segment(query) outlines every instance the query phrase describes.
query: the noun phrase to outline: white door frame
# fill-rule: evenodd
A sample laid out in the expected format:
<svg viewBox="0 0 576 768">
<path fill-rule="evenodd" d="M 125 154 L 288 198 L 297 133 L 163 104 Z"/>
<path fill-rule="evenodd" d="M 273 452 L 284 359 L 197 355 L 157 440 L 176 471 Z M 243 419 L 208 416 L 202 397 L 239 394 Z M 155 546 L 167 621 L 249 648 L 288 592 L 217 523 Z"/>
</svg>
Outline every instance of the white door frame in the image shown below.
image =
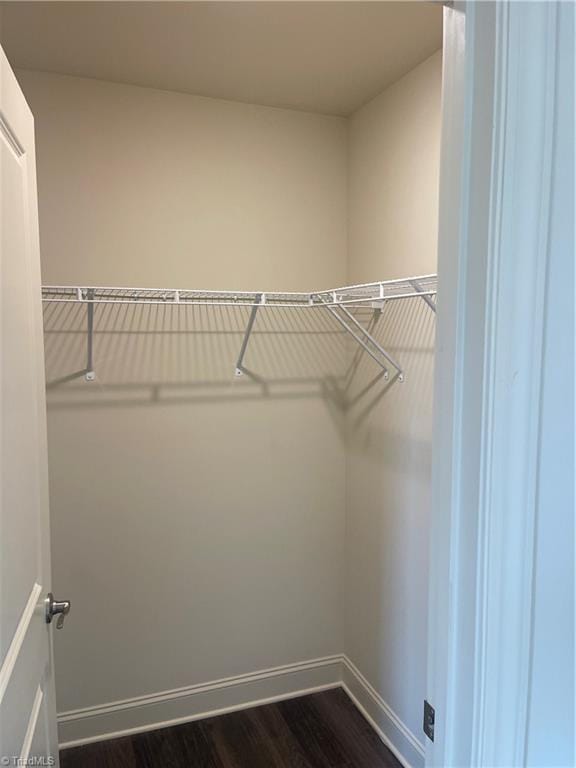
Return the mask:
<svg viewBox="0 0 576 768">
<path fill-rule="evenodd" d="M 445 8 L 445 26 L 436 369 L 427 699 L 436 710 L 435 742 L 427 741 L 427 766 L 522 766 L 526 764 L 533 626 L 534 562 L 547 271 L 550 255 L 550 226 L 553 207 L 570 203 L 551 199 L 557 100 L 571 96 L 556 89 L 559 56 L 571 56 L 575 49 L 559 48 L 558 2 L 501 2 L 464 2 Z"/>
</svg>

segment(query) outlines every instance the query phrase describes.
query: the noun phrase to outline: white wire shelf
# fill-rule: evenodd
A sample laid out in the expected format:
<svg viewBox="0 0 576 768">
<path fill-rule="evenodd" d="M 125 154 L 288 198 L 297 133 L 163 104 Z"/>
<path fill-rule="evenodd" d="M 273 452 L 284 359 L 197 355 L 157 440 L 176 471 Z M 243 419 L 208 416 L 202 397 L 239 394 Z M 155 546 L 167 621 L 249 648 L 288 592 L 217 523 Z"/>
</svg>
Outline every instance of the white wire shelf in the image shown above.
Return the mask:
<svg viewBox="0 0 576 768">
<path fill-rule="evenodd" d="M 260 310 L 273 308 L 314 309 L 327 311 L 340 327 L 357 343 L 359 352 L 366 352 L 381 369 L 385 379 L 389 379 L 389 368 L 400 381 L 404 381 L 404 373 L 401 366 L 354 315 L 354 309 L 367 308 L 378 315 L 387 301 L 420 297 L 434 313 L 436 309 L 435 299 L 437 283 L 437 275 L 426 275 L 350 286 L 315 292 L 245 292 L 113 287 L 77 286 L 42 286 L 42 299 L 43 303 L 86 304 L 87 351 L 86 368 L 80 372 L 89 381 L 96 379 L 93 365 L 94 313 L 97 305 L 123 304 L 128 305 L 218 306 L 251 308 L 234 369 L 235 376 L 247 376 L 259 382 L 260 378 L 246 367 L 244 360 L 257 315 Z"/>
<path fill-rule="evenodd" d="M 203 305 L 210 305 L 269 308 L 279 307 L 300 308 L 342 305 L 352 307 L 377 302 L 421 296 L 433 297 L 436 293 L 437 275 L 427 275 L 415 277 L 370 283 L 314 292 L 213 291 L 203 290 L 84 286 L 42 286 L 42 300 L 46 303 L 138 304 Z"/>
</svg>

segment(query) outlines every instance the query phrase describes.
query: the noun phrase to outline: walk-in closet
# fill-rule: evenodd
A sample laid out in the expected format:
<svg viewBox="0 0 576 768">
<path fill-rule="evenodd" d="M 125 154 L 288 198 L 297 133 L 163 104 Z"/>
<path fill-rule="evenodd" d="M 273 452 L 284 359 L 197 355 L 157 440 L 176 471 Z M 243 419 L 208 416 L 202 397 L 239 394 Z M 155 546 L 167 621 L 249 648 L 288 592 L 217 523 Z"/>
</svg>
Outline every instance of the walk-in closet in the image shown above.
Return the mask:
<svg viewBox="0 0 576 768">
<path fill-rule="evenodd" d="M 76 767 L 357 768 L 424 765 L 423 707 L 426 691 L 428 569 L 442 69 L 442 6 L 423 2 L 2 2 L 0 6 L 3 82 L 18 83 L 34 119 L 46 394 L 52 588 L 52 636 L 61 766 Z"/>
</svg>

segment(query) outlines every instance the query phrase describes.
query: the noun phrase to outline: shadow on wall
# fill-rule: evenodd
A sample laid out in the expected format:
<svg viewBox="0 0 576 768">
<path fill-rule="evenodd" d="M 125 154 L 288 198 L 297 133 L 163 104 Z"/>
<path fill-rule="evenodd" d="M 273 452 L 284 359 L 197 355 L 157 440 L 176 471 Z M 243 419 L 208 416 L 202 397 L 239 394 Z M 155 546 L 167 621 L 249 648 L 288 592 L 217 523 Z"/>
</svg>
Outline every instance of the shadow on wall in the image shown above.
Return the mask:
<svg viewBox="0 0 576 768">
<path fill-rule="evenodd" d="M 430 402 L 430 379 L 434 357 L 435 314 L 423 299 L 415 297 L 387 303 L 381 313 L 374 313 L 370 330 L 376 340 L 401 364 L 404 374 L 404 382 L 398 382 L 398 375 L 393 375 L 388 381 L 384 381 L 383 372 L 374 369 L 366 355 L 356 352 L 353 358 L 352 373 L 345 385 L 345 402 L 349 415 L 348 426 L 351 433 L 359 432 L 373 410 L 393 387 L 396 391 L 394 399 L 399 398 L 399 403 Z M 378 422 L 380 430 L 390 426 L 394 411 L 384 411 L 383 419 Z M 366 319 L 364 325 L 368 327 Z"/>
<path fill-rule="evenodd" d="M 348 655 L 386 700 L 395 702 L 394 711 L 417 734 L 426 668 L 428 548 L 431 477 L 432 394 L 434 365 L 435 315 L 423 301 L 416 298 L 391 303 L 384 312 L 377 333 L 387 348 L 402 364 L 406 380 L 387 389 L 374 387 L 364 398 L 357 397 L 370 383 L 373 371 L 363 364 L 357 371 L 346 417 L 347 433 L 347 516 L 346 643 Z"/>
<path fill-rule="evenodd" d="M 322 398 L 340 423 L 344 411 L 353 412 L 356 429 L 391 388 L 399 384 L 398 375 L 384 372 L 324 309 L 269 308 L 259 312 L 249 338 L 244 359 L 245 374 L 237 377 L 235 369 L 250 317 L 250 307 L 137 304 L 101 304 L 95 306 L 93 337 L 94 381 L 86 381 L 88 349 L 87 304 L 78 303 L 48 303 L 44 305 L 46 372 L 49 409 L 117 407 L 249 400 Z M 418 298 L 391 303 L 382 310 L 367 307 L 354 310 L 355 318 L 403 364 L 417 352 L 413 342 L 433 322 L 431 310 Z M 418 374 L 416 370 L 406 369 L 407 380 Z"/>
</svg>

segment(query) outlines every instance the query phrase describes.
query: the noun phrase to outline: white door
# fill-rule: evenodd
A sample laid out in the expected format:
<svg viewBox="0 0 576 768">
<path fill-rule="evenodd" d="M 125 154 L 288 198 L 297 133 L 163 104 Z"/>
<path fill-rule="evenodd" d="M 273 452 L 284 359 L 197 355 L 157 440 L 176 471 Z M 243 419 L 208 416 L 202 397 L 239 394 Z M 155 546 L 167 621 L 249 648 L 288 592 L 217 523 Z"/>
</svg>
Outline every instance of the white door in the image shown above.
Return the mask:
<svg viewBox="0 0 576 768">
<path fill-rule="evenodd" d="M 4 54 L 0 48 L 0 467 L 0 765 L 58 765 L 55 702 L 52 668 L 51 626 L 46 621 L 46 597 L 50 587 L 50 563 L 48 514 L 47 451 L 38 223 L 33 117 Z"/>
</svg>

